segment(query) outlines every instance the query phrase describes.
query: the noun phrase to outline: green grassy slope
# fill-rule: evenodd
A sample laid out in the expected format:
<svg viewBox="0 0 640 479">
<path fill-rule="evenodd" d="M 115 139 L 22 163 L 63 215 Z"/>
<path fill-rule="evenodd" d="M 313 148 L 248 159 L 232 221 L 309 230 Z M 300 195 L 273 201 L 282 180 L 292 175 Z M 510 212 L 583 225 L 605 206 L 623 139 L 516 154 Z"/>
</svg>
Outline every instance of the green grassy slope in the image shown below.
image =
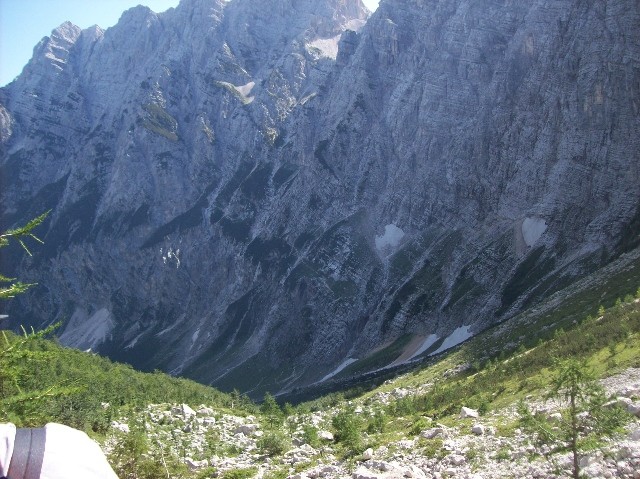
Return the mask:
<svg viewBox="0 0 640 479">
<path fill-rule="evenodd" d="M 52 340 L 33 335 L 23 337 L 4 331 L 0 336 L 0 422 L 10 421 L 23 426 L 40 425 L 50 421 L 59 422 L 90 432 L 102 433 L 108 429 L 112 418 L 116 416 L 121 408 L 132 408 L 154 403 L 171 403 L 208 404 L 224 407 L 232 405 L 233 397 L 192 381 L 173 377 L 160 372 L 152 373 L 137 372 L 127 365 L 115 363 L 100 356 L 63 347 Z M 234 404 L 240 404 L 237 397 Z"/>
</svg>

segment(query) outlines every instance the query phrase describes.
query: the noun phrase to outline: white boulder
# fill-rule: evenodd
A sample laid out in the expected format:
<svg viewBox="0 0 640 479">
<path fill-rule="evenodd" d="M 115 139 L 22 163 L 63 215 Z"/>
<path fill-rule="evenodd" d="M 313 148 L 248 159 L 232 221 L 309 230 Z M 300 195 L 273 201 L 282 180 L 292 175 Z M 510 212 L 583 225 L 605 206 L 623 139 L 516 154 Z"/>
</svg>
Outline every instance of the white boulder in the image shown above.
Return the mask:
<svg viewBox="0 0 640 479">
<path fill-rule="evenodd" d="M 326 441 L 334 441 L 334 436 L 331 432 L 324 430 L 322 430 L 318 432 L 318 435 L 319 439 Z"/>
<path fill-rule="evenodd" d="M 129 433 L 130 429 L 128 425 L 124 423 L 121 423 L 117 421 L 112 421 L 111 423 L 111 427 L 115 430 L 119 431 L 123 433 Z"/>
<path fill-rule="evenodd" d="M 462 407 L 461 410 L 459 417 L 462 419 L 467 418 L 477 418 L 480 416 L 479 415 L 478 411 L 470 408 L 464 407 Z"/>
</svg>

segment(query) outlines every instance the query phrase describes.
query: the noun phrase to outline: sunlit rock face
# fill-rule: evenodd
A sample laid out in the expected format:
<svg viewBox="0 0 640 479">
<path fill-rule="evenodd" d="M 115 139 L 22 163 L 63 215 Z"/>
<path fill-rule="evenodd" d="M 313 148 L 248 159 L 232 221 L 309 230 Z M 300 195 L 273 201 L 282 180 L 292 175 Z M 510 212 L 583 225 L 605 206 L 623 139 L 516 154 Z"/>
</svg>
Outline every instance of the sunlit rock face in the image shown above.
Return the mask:
<svg viewBox="0 0 640 479">
<path fill-rule="evenodd" d="M 53 209 L 32 258 L 2 251 L 2 271 L 39 285 L 5 307 L 14 326 L 64 321 L 60 338 L 69 345 L 102 352 L 146 369 L 159 368 L 258 396 L 364 370 L 357 361 L 411 334 L 416 349 L 402 356 L 410 359 L 442 350 L 536 302 L 637 244 L 639 226 L 640 8 L 636 0 L 506 2 L 483 0 L 386 0 L 371 17 L 359 0 L 183 0 L 177 8 L 158 14 L 140 6 L 126 12 L 114 28 L 82 30 L 65 23 L 35 48 L 33 58 L 17 80 L 0 91 L 1 214 L 4 228 Z"/>
</svg>

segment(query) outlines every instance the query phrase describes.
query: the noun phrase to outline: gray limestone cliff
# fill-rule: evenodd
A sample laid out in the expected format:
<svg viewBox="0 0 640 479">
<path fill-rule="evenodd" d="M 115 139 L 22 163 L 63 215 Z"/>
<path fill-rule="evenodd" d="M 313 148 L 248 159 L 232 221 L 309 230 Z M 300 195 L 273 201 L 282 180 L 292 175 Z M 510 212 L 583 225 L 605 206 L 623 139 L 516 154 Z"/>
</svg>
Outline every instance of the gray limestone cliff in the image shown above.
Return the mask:
<svg viewBox="0 0 640 479">
<path fill-rule="evenodd" d="M 46 243 L 32 258 L 2 254 L 2 270 L 39 283 L 30 295 L 15 299 L 7 309 L 14 324 L 46 324 L 63 319 L 62 342 L 81 348 L 91 348 L 148 369 L 160 368 L 221 386 L 262 394 L 310 384 L 338 374 L 355 374 L 435 353 L 529 306 L 637 245 L 640 226 L 640 7 L 636 0 L 533 0 L 529 2 L 482 0 L 385 0 L 371 17 L 359 0 L 183 0 L 177 8 L 158 14 L 140 6 L 125 12 L 115 28 L 82 30 L 66 22 L 38 45 L 21 76 L 0 91 L 1 226 L 11 226 L 52 208 L 43 236 Z"/>
</svg>

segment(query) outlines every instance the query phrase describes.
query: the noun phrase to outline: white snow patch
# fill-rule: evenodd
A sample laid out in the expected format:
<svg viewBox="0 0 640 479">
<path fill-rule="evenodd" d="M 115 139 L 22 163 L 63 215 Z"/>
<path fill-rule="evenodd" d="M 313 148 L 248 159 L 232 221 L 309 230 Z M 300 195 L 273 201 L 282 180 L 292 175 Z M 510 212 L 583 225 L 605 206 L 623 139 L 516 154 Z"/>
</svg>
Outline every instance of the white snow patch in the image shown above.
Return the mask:
<svg viewBox="0 0 640 479">
<path fill-rule="evenodd" d="M 358 359 L 350 358 L 348 358 L 333 371 L 320 380 L 319 383 L 326 381 L 330 379 L 339 373 L 351 364 L 357 361 L 358 361 Z"/>
<path fill-rule="evenodd" d="M 337 58 L 338 50 L 338 45 L 341 35 L 336 36 L 331 38 L 318 38 L 307 45 L 318 50 L 321 52 L 322 56 L 330 58 L 334 60 Z"/>
<path fill-rule="evenodd" d="M 473 336 L 469 331 L 472 326 L 465 326 L 463 325 L 454 331 L 447 337 L 439 348 L 434 352 L 429 355 L 434 355 L 438 354 L 459 344 L 465 341 Z"/>
<path fill-rule="evenodd" d="M 251 91 L 255 85 L 255 82 L 250 82 L 246 84 L 241 86 L 237 86 L 225 81 L 214 81 L 216 85 L 225 89 L 231 93 L 245 105 L 252 103 L 256 97 L 248 96 Z"/>
<path fill-rule="evenodd" d="M 417 357 L 423 353 L 431 347 L 439 338 L 436 334 L 432 334 L 425 339 L 423 343 L 418 350 L 415 351 L 409 359 L 409 361 Z"/>
<path fill-rule="evenodd" d="M 77 308 L 59 339 L 64 344 L 79 349 L 85 350 L 95 347 L 104 341 L 115 326 L 113 319 L 109 310 L 102 308 L 89 317 L 87 312 L 79 308 Z"/>
<path fill-rule="evenodd" d="M 388 247 L 393 248 L 398 246 L 405 235 L 404 231 L 400 228 L 394 224 L 390 224 L 385 226 L 385 232 L 383 235 L 375 237 L 375 242 L 376 248 L 380 251 Z"/>
<path fill-rule="evenodd" d="M 244 85 L 236 87 L 239 92 L 245 97 L 248 97 L 250 94 L 256 83 L 252 81 Z"/>
<path fill-rule="evenodd" d="M 542 236 L 547 229 L 547 224 L 545 220 L 538 218 L 525 218 L 522 225 L 522 232 L 525 243 L 530 247 Z"/>
</svg>

